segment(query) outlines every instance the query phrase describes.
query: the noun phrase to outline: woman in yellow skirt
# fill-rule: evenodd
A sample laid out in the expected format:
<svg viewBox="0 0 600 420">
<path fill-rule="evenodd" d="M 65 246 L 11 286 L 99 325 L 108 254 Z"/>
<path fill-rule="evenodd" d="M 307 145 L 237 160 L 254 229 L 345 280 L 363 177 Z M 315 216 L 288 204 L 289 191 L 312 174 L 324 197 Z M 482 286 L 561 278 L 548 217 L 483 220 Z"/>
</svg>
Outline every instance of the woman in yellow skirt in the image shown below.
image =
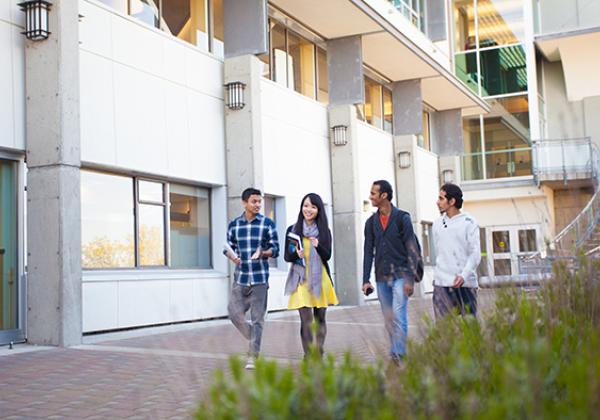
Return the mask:
<svg viewBox="0 0 600 420">
<path fill-rule="evenodd" d="M 332 282 L 328 261 L 331 257 L 331 249 L 332 237 L 322 199 L 318 194 L 310 193 L 302 199 L 301 206 L 297 221 L 294 225 L 289 226 L 286 233 L 285 250 L 285 260 L 292 263 L 285 286 L 285 294 L 290 296 L 287 309 L 298 309 L 301 321 L 301 339 L 305 357 L 309 354 L 310 348 L 314 340 L 311 326 L 314 319 L 317 324 L 316 344 L 318 352 L 322 355 L 326 332 L 326 310 L 329 305 L 337 305 L 338 301 Z"/>
</svg>

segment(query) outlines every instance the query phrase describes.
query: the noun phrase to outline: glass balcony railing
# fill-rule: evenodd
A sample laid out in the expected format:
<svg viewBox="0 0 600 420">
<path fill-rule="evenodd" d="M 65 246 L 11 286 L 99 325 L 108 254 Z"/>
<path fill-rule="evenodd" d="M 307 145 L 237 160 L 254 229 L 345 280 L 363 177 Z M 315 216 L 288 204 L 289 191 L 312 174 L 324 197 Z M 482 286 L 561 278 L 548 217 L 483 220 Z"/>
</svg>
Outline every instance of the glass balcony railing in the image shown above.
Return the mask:
<svg viewBox="0 0 600 420">
<path fill-rule="evenodd" d="M 525 147 L 523 148 L 515 148 L 463 154 L 461 157 L 461 168 L 464 181 L 468 181 L 490 179 L 526 176 L 533 175 L 532 166 L 532 147 Z"/>
<path fill-rule="evenodd" d="M 566 182 L 571 179 L 592 178 L 596 176 L 598 165 L 598 154 L 590 138 L 581 138 L 546 140 L 538 141 L 534 142 L 534 150 L 536 163 L 535 174 L 539 181 L 548 180 L 562 180 Z"/>
</svg>

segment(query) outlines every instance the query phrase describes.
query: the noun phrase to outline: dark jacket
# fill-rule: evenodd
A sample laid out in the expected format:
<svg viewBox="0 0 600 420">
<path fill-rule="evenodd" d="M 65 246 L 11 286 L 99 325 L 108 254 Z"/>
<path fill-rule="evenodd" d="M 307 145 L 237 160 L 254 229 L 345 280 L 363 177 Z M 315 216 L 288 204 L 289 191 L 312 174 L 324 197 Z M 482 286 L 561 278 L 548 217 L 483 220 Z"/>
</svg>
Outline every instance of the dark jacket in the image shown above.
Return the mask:
<svg viewBox="0 0 600 420">
<path fill-rule="evenodd" d="M 332 237 L 330 229 L 327 229 L 328 234 L 328 238 L 324 240 L 319 239 L 319 243 L 316 249 L 317 253 L 320 257 L 330 279 L 332 279 L 328 261 L 331 257 L 331 249 Z M 288 237 L 288 233 L 293 230 L 295 225 L 291 225 L 286 229 L 284 260 L 293 263 L 300 259 L 296 251 L 295 243 Z M 304 237 L 300 231 L 300 233 L 293 231 L 301 237 Z"/>
<path fill-rule="evenodd" d="M 410 214 L 393 206 L 385 231 L 381 224 L 379 211 L 372 215 L 365 224 L 364 237 L 363 284 L 369 282 L 373 260 L 375 258 L 375 281 L 386 281 L 403 277 L 407 281 L 414 282 L 416 277 L 416 270 L 418 259 L 418 247 L 411 220 Z"/>
</svg>

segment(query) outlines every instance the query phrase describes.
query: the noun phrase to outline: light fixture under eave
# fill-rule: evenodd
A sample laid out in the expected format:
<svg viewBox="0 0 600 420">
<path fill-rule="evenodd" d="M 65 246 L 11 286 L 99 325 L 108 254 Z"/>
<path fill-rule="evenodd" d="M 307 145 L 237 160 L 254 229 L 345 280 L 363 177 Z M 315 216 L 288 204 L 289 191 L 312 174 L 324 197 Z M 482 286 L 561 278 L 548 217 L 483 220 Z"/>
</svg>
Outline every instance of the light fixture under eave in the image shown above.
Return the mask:
<svg viewBox="0 0 600 420">
<path fill-rule="evenodd" d="M 225 102 L 227 107 L 232 110 L 240 110 L 244 108 L 245 104 L 244 95 L 244 91 L 247 84 L 237 81 L 225 84 L 226 96 L 226 100 Z"/>
<path fill-rule="evenodd" d="M 339 146 L 346 145 L 348 141 L 347 136 L 347 126 L 345 125 L 337 125 L 332 127 L 333 139 L 333 141 L 334 145 Z"/>
<path fill-rule="evenodd" d="M 442 171 L 442 179 L 444 184 L 449 183 L 453 183 L 454 181 L 454 171 L 451 169 L 447 169 Z"/>
<path fill-rule="evenodd" d="M 411 165 L 411 153 L 408 151 L 403 151 L 398 154 L 398 163 L 400 168 L 405 169 L 410 167 Z"/>
<path fill-rule="evenodd" d="M 28 0 L 17 4 L 25 14 L 26 20 L 24 34 L 28 40 L 36 41 L 43 40 L 48 38 L 50 34 L 48 21 L 49 13 L 52 3 L 46 0 Z"/>
</svg>

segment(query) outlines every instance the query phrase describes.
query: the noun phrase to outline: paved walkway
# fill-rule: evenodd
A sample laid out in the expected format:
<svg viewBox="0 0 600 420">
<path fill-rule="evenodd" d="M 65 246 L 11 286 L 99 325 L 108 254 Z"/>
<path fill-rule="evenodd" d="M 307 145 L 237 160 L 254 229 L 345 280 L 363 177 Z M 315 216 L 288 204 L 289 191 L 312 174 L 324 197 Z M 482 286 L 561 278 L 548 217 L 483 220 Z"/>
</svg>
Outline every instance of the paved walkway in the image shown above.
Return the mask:
<svg viewBox="0 0 600 420">
<path fill-rule="evenodd" d="M 83 345 L 69 348 L 40 347 L 23 345 L 11 350 L 0 346 L 0 419 L 112 419 L 119 418 L 142 419 L 186 419 L 191 417 L 204 393 L 210 385 L 215 368 L 226 368 L 229 356 L 246 352 L 247 343 L 226 319 L 163 328 L 85 337 Z M 328 312 L 328 332 L 325 351 L 339 355 L 349 350 L 367 362 L 387 353 L 387 342 L 378 303 L 371 303 L 361 307 L 336 308 Z M 297 363 L 302 354 L 299 332 L 299 320 L 296 312 L 281 312 L 268 315 L 263 337 L 263 356 L 287 363 Z M 432 316 L 430 297 L 412 299 L 409 303 L 409 335 L 414 338 L 424 332 L 422 319 L 425 314 Z"/>
</svg>

